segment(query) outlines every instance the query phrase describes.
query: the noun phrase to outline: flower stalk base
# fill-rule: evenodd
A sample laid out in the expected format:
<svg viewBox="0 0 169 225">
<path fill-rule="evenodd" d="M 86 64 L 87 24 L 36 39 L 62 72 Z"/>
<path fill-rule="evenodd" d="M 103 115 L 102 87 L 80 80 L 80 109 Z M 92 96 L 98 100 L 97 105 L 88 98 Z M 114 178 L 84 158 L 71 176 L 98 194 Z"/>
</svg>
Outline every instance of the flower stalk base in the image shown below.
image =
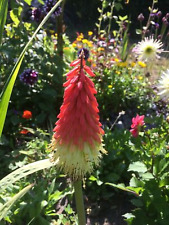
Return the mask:
<svg viewBox="0 0 169 225">
<path fill-rule="evenodd" d="M 75 192 L 75 198 L 76 206 L 78 217 L 78 225 L 86 225 L 86 219 L 84 205 L 83 195 L 82 188 L 82 181 L 80 180 L 78 180 L 73 183 Z"/>
</svg>

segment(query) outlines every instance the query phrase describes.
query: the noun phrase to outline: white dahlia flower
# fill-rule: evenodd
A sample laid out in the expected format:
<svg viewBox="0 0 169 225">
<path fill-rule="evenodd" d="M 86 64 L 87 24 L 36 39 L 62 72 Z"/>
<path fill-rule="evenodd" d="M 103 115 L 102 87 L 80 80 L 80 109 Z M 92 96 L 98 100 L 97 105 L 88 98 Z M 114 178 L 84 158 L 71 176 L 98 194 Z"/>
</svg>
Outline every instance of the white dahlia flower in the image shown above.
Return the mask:
<svg viewBox="0 0 169 225">
<path fill-rule="evenodd" d="M 165 72 L 163 72 L 161 77 L 157 86 L 158 90 L 159 90 L 158 95 L 160 95 L 161 98 L 167 101 L 168 99 L 169 101 L 169 69 Z"/>
<path fill-rule="evenodd" d="M 152 60 L 156 58 L 159 58 L 159 54 L 163 51 L 162 46 L 163 46 L 162 42 L 158 40 L 154 40 L 153 37 L 149 37 L 151 38 L 146 38 L 137 44 L 135 48 L 134 47 L 134 52 L 138 55 L 139 59 L 149 61 L 147 60 Z"/>
</svg>

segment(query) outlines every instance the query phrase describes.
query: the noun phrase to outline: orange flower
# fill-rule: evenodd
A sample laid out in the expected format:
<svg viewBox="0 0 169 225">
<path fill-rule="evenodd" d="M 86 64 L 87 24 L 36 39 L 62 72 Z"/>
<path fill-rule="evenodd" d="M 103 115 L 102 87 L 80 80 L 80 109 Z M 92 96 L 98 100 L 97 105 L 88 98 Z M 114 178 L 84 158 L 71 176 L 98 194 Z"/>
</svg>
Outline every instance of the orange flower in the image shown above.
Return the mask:
<svg viewBox="0 0 169 225">
<path fill-rule="evenodd" d="M 20 134 L 23 134 L 25 135 L 30 132 L 26 129 L 24 129 L 20 131 Z"/>
<path fill-rule="evenodd" d="M 105 153 L 102 142 L 102 136 L 104 132 L 101 127 L 101 123 L 99 121 L 98 108 L 98 104 L 96 99 L 94 95 L 97 93 L 93 83 L 87 75 L 86 77 L 85 71 L 90 76 L 95 76 L 95 75 L 88 66 L 85 65 L 85 61 L 81 55 L 82 58 L 74 61 L 69 65 L 74 67 L 67 75 L 67 82 L 63 85 L 65 88 L 64 96 L 64 100 L 62 105 L 60 109 L 60 113 L 58 116 L 59 120 L 56 122 L 56 126 L 54 129 L 54 135 L 53 135 L 51 147 L 54 152 L 53 155 L 53 160 L 58 160 L 57 166 L 64 170 L 64 172 L 71 176 L 75 179 L 81 178 L 87 173 L 91 172 L 94 164 L 98 165 L 101 157 L 101 152 Z"/>
<path fill-rule="evenodd" d="M 22 113 L 22 118 L 27 119 L 33 118 L 32 117 L 32 112 L 28 110 L 24 110 L 23 115 Z"/>
</svg>

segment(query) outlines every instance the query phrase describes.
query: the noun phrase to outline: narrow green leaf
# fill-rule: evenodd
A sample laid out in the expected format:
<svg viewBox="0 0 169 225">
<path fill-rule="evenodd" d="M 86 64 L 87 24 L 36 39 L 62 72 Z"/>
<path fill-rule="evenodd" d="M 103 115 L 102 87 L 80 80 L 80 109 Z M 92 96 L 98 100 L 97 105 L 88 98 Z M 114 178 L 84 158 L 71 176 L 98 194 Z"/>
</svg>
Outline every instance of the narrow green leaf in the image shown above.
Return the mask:
<svg viewBox="0 0 169 225">
<path fill-rule="evenodd" d="M 1 119 L 0 126 L 0 138 L 2 133 L 2 132 L 4 125 L 5 120 L 8 107 L 10 98 L 13 88 L 15 81 L 21 65 L 26 51 L 38 32 L 46 22 L 49 18 L 51 15 L 63 0 L 59 0 L 55 5 L 49 12 L 42 21 L 30 39 L 23 50 L 18 59 L 4 87 L 0 96 L 0 121 Z"/>
<path fill-rule="evenodd" d="M 2 192 L 5 188 L 9 186 L 15 182 L 28 175 L 43 169 L 49 168 L 56 165 L 57 162 L 54 163 L 49 160 L 51 159 L 46 159 L 44 160 L 40 160 L 36 162 L 32 163 L 31 163 L 20 168 L 16 170 L 9 174 L 1 180 L 0 181 L 0 191 Z"/>
<path fill-rule="evenodd" d="M 7 112 L 8 105 L 10 98 L 13 87 L 18 73 L 20 67 L 23 59 L 24 55 L 23 55 L 16 68 L 14 71 L 12 76 L 10 80 L 2 97 L 2 99 L 0 103 L 0 121 L 1 119 L 0 128 L 0 136 L 1 138 L 2 131 L 4 124 Z"/>
<path fill-rule="evenodd" d="M 0 220 L 1 220 L 5 217 L 7 213 L 10 209 L 15 203 L 15 202 L 25 195 L 33 186 L 33 184 L 31 184 L 29 185 L 24 188 L 18 193 L 7 202 L 0 208 Z"/>
<path fill-rule="evenodd" d="M 3 31 L 6 20 L 8 7 L 8 1 L 6 0 L 1 0 L 0 3 L 0 43 L 1 45 Z"/>
<path fill-rule="evenodd" d="M 138 193 L 137 193 L 133 190 L 128 189 L 131 187 L 125 187 L 125 185 L 123 184 L 116 184 L 118 185 L 111 183 L 105 183 L 108 185 L 112 186 L 121 190 L 129 192 L 138 196 Z"/>
</svg>

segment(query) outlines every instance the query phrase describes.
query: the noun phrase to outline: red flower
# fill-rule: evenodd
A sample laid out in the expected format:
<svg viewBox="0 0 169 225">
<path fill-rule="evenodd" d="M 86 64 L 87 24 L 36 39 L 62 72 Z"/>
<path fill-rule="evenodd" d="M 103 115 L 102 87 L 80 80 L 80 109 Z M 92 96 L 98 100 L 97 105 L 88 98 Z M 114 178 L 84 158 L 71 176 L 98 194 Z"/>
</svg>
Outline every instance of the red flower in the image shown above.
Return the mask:
<svg viewBox="0 0 169 225">
<path fill-rule="evenodd" d="M 139 132 L 142 126 L 144 126 L 145 122 L 144 124 L 144 115 L 140 116 L 137 114 L 137 116 L 133 118 L 132 119 L 132 123 L 131 128 L 133 128 L 129 131 L 132 133 L 133 137 L 137 137 L 139 134 Z"/>
<path fill-rule="evenodd" d="M 30 132 L 26 129 L 24 129 L 20 131 L 20 134 L 25 134 L 25 135 Z"/>
<path fill-rule="evenodd" d="M 32 117 L 32 112 L 28 110 L 25 110 L 22 115 L 22 118 L 27 119 L 33 118 Z"/>
<path fill-rule="evenodd" d="M 95 76 L 88 66 L 85 65 L 85 60 L 81 58 L 71 63 L 70 66 L 74 66 L 74 69 L 67 73 L 67 80 L 64 84 L 65 89 L 64 96 L 64 100 L 62 105 L 60 109 L 60 113 L 58 116 L 59 120 L 56 122 L 56 126 L 54 129 L 54 134 L 52 144 L 52 148 L 54 151 L 54 159 L 59 161 L 57 165 L 64 169 L 65 172 L 74 177 L 83 177 L 83 175 L 92 170 L 94 164 L 98 164 L 100 156 L 101 156 L 100 152 L 104 152 L 102 144 L 102 136 L 104 132 L 101 127 L 101 123 L 99 121 L 98 108 L 98 104 L 94 94 L 98 93 L 97 92 L 92 81 L 86 76 L 85 71 L 91 76 Z"/>
</svg>

